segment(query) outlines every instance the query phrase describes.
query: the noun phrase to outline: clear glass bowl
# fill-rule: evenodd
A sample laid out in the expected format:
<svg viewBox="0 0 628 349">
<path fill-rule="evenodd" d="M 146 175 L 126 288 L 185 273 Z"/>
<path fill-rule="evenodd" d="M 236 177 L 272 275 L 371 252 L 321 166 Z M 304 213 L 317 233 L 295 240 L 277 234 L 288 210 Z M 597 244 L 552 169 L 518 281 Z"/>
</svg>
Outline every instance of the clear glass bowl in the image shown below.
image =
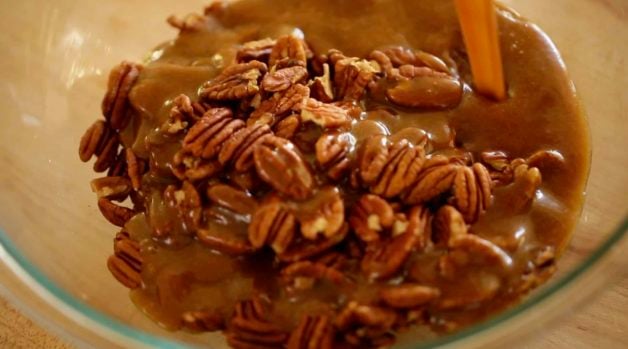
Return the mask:
<svg viewBox="0 0 628 349">
<path fill-rule="evenodd" d="M 106 347 L 119 346 L 174 347 L 197 344 L 212 347 L 224 347 L 221 335 L 194 335 L 166 332 L 151 322 L 132 305 L 125 290 L 115 282 L 104 265 L 110 250 L 113 228 L 100 216 L 88 184 L 93 175 L 90 167 L 80 163 L 76 154 L 78 141 L 84 130 L 98 114 L 108 70 L 122 59 L 141 59 L 152 46 L 176 34 L 163 22 L 167 15 L 200 9 L 205 1 L 114 1 L 76 0 L 0 2 L 0 43 L 3 51 L 0 69 L 0 103 L 3 113 L 0 123 L 0 158 L 5 165 L 0 174 L 0 256 L 3 262 L 0 271 L 3 294 L 30 316 L 75 343 Z M 594 292 L 606 286 L 628 254 L 620 252 L 626 246 L 628 182 L 628 118 L 627 69 L 628 2 L 620 0 L 593 1 L 575 0 L 531 0 L 505 2 L 537 23 L 551 36 L 561 52 L 588 113 L 593 147 L 592 162 L 585 206 L 571 244 L 559 264 L 560 274 L 516 307 L 486 322 L 432 342 L 412 342 L 410 347 L 445 345 L 472 347 L 498 344 L 538 330 L 547 322 L 591 299 Z"/>
</svg>

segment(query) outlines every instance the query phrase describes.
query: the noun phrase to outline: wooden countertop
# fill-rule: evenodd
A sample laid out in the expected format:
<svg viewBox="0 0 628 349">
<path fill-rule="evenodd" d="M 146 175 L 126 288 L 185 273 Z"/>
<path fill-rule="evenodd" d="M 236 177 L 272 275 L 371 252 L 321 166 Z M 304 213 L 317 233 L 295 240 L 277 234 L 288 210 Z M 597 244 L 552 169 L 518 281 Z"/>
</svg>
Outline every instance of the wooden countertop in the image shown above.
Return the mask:
<svg viewBox="0 0 628 349">
<path fill-rule="evenodd" d="M 628 277 L 624 277 L 608 290 L 599 295 L 597 299 L 579 312 L 556 324 L 545 333 L 532 334 L 528 342 L 514 348 L 528 349 L 541 348 L 545 349 L 580 348 L 598 348 L 611 349 L 628 347 Z M 18 312 L 5 300 L 0 298 L 0 348 L 44 348 L 63 349 L 72 347 L 49 333 Z"/>
</svg>

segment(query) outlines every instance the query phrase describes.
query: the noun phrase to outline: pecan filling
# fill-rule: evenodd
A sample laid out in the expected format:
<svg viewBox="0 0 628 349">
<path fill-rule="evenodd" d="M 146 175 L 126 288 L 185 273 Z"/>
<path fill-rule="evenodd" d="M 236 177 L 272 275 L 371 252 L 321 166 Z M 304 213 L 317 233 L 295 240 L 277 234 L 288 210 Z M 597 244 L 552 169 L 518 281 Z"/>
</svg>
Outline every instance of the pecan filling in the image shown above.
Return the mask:
<svg viewBox="0 0 628 349">
<path fill-rule="evenodd" d="M 452 33 L 452 24 L 444 23 L 442 36 L 433 36 L 425 25 L 412 34 L 428 37 L 413 44 L 393 45 L 399 39 L 366 36 L 349 39 L 321 39 L 334 33 L 320 15 L 348 5 L 304 0 L 316 20 L 304 21 L 304 32 L 288 31 L 276 23 L 306 20 L 287 2 L 272 0 L 288 13 L 276 13 L 257 0 L 243 0 L 232 5 L 216 2 L 203 13 L 167 20 L 180 31 L 178 40 L 163 49 L 162 57 L 142 65 L 124 61 L 112 70 L 102 105 L 103 118 L 90 126 L 80 141 L 79 156 L 85 163 L 95 156 L 94 171 L 107 172 L 90 183 L 105 220 L 120 228 L 107 266 L 117 281 L 130 289 L 133 302 L 167 328 L 199 332 L 222 331 L 233 348 L 345 348 L 385 347 L 394 343 L 399 333 L 416 325 L 441 334 L 471 324 L 513 303 L 554 273 L 556 255 L 566 241 L 570 221 L 562 225 L 550 216 L 568 219 L 578 210 L 574 173 L 585 173 L 584 155 L 573 154 L 585 146 L 574 141 L 573 151 L 564 142 L 566 131 L 557 131 L 555 125 L 575 115 L 567 92 L 553 106 L 559 116 L 549 121 L 542 105 L 520 107 L 535 91 L 521 86 L 520 70 L 513 71 L 511 100 L 498 104 L 473 93 L 466 59 Z M 543 45 L 526 23 L 507 14 L 499 15 L 531 52 Z M 393 22 L 396 12 L 379 8 L 392 1 L 364 2 L 365 17 Z M 552 51 L 541 68 L 530 62 L 530 69 L 558 71 L 560 62 Z M 568 91 L 567 80 L 546 81 L 553 93 Z M 505 62 L 521 62 L 522 58 L 506 51 Z M 550 122 L 547 131 L 540 132 L 538 122 Z M 260 25 L 256 32 L 239 19 Z M 416 11 L 424 21 L 431 14 Z M 499 135 L 509 131 L 516 140 Z M 446 7 L 432 14 L 448 14 Z"/>
</svg>

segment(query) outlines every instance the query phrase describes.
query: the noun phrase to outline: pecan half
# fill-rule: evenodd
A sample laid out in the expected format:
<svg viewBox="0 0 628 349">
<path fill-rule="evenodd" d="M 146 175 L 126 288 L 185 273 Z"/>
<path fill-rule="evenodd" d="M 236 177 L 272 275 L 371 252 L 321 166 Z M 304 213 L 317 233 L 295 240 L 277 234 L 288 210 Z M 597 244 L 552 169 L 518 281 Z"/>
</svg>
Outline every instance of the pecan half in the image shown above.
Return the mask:
<svg viewBox="0 0 628 349">
<path fill-rule="evenodd" d="M 262 90 L 269 92 L 277 92 L 286 90 L 291 86 L 307 79 L 308 73 L 307 69 L 303 66 L 298 65 L 272 71 L 265 75 L 262 81 Z"/>
<path fill-rule="evenodd" d="M 208 187 L 207 190 L 207 197 L 213 202 L 240 214 L 251 214 L 257 209 L 257 202 L 250 194 L 244 191 L 225 184 L 216 184 Z"/>
<path fill-rule="evenodd" d="M 122 176 L 128 176 L 127 162 L 126 157 L 126 151 L 124 148 L 120 148 L 120 149 L 113 162 L 108 168 L 107 172 L 107 176 L 113 177 Z"/>
<path fill-rule="evenodd" d="M 118 205 L 114 203 L 110 200 L 104 197 L 103 197 L 98 200 L 98 205 L 99 209 L 102 214 L 110 223 L 119 227 L 123 227 L 129 219 L 130 220 L 136 213 L 131 209 Z"/>
<path fill-rule="evenodd" d="M 247 97 L 251 97 L 259 92 L 259 80 L 267 70 L 267 65 L 261 62 L 253 60 L 249 62 L 236 64 L 227 67 L 214 79 L 204 83 L 200 90 L 200 97 L 209 100 L 239 100 Z"/>
<path fill-rule="evenodd" d="M 502 268 L 507 269 L 512 266 L 512 258 L 503 250 L 493 243 L 476 235 L 468 234 L 463 234 L 465 235 L 455 236 L 449 240 L 449 247 L 451 250 L 464 251 L 468 253 L 473 254 L 475 258 L 481 258 L 489 265 L 496 265 Z"/>
<path fill-rule="evenodd" d="M 379 64 L 380 68 L 386 75 L 390 75 L 392 71 L 393 67 L 393 63 L 388 55 L 382 51 L 378 50 L 375 50 L 370 53 L 369 58 L 374 61 L 375 61 Z"/>
<path fill-rule="evenodd" d="M 161 127 L 161 130 L 170 134 L 175 134 L 187 128 L 192 123 L 196 122 L 204 115 L 208 108 L 204 104 L 196 102 L 192 102 L 190 98 L 184 94 L 182 94 L 173 99 L 173 105 L 168 118 Z"/>
<path fill-rule="evenodd" d="M 175 210 L 178 217 L 182 225 L 183 230 L 188 233 L 193 233 L 198 228 L 201 217 L 201 201 L 200 196 L 194 185 L 187 181 L 184 181 L 180 189 L 173 185 L 170 185 L 165 189 L 163 197 L 167 206 Z M 167 232 L 162 232 L 162 234 L 167 234 Z"/>
<path fill-rule="evenodd" d="M 425 153 L 422 147 L 416 147 L 406 140 L 406 138 L 392 144 L 388 152 L 386 163 L 382 168 L 377 180 L 370 187 L 371 192 L 387 198 L 395 197 L 415 183 L 423 165 L 425 158 Z"/>
<path fill-rule="evenodd" d="M 425 148 L 429 142 L 429 138 L 427 132 L 419 128 L 413 127 L 408 127 L 396 132 L 389 137 L 390 142 L 398 142 L 405 139 L 413 145 L 417 147 Z"/>
<path fill-rule="evenodd" d="M 345 333 L 345 340 L 351 344 L 360 348 L 367 347 L 380 347 L 379 344 L 384 344 L 384 347 L 391 344 L 390 339 L 390 332 L 398 318 L 397 313 L 392 310 L 381 307 L 364 305 L 351 301 L 340 311 L 335 320 L 335 325 L 340 331 Z"/>
<path fill-rule="evenodd" d="M 174 28 L 178 29 L 182 32 L 193 32 L 201 30 L 207 26 L 207 17 L 200 14 L 195 13 L 191 13 L 183 17 L 183 18 L 172 15 L 167 18 L 167 23 L 171 25 Z"/>
<path fill-rule="evenodd" d="M 130 104 L 128 100 L 128 96 L 140 73 L 143 68 L 141 65 L 130 62 L 124 61 L 110 72 L 106 94 L 102 102 L 102 113 L 113 129 L 119 130 L 125 127 L 130 118 Z"/>
<path fill-rule="evenodd" d="M 124 235 L 117 235 L 117 238 L 114 242 L 114 255 L 110 256 L 107 262 L 108 269 L 117 280 L 125 286 L 131 289 L 138 288 L 141 284 L 141 272 L 143 261 L 140 251 L 140 244 Z"/>
<path fill-rule="evenodd" d="M 416 284 L 403 284 L 401 285 L 388 287 L 380 290 L 379 295 L 381 300 L 387 305 L 394 308 L 413 308 L 425 305 L 431 302 L 439 297 L 441 293 L 437 288 Z"/>
<path fill-rule="evenodd" d="M 279 37 L 270 54 L 269 61 L 269 66 L 274 66 L 284 59 L 290 63 L 284 63 L 284 66 L 293 65 L 291 66 L 298 65 L 305 67 L 307 62 L 307 48 L 304 41 L 291 35 Z"/>
<path fill-rule="evenodd" d="M 289 292 L 304 290 L 312 288 L 315 282 L 319 280 L 327 281 L 335 285 L 342 285 L 348 282 L 348 280 L 343 273 L 333 268 L 327 266 L 321 263 L 316 263 L 309 261 L 298 261 L 284 268 L 281 272 L 281 274 L 283 281 L 287 286 Z"/>
<path fill-rule="evenodd" d="M 334 68 L 334 81 L 336 88 L 337 98 L 344 100 L 357 100 L 361 99 L 365 92 L 368 84 L 372 81 L 376 74 L 382 72 L 378 63 L 374 61 L 363 60 L 356 58 L 345 58 L 335 61 Z"/>
<path fill-rule="evenodd" d="M 446 74 L 434 72 L 431 74 L 423 73 L 409 80 L 403 80 L 397 83 L 395 87 L 386 90 L 386 95 L 390 101 L 398 105 L 411 108 L 448 108 L 457 105 L 461 100 L 463 91 L 463 87 L 459 80 Z"/>
<path fill-rule="evenodd" d="M 207 111 L 202 118 L 191 127 L 183 140 L 182 147 L 182 151 L 191 155 L 205 159 L 213 159 L 218 155 L 224 144 L 236 132 L 245 126 L 245 123 L 241 120 L 233 118 L 231 110 L 226 108 L 214 108 Z"/>
<path fill-rule="evenodd" d="M 542 177 L 540 172 L 537 168 L 529 166 L 525 164 L 514 167 L 514 177 L 512 192 L 515 193 L 510 200 L 511 209 L 515 212 L 520 212 L 527 208 L 534 199 L 537 191 L 542 182 Z"/>
<path fill-rule="evenodd" d="M 362 182 L 366 185 L 373 184 L 378 179 L 380 174 L 388 159 L 388 149 L 389 143 L 386 137 L 382 135 L 376 135 L 366 139 L 360 150 L 359 163 L 359 174 Z"/>
<path fill-rule="evenodd" d="M 300 200 L 308 198 L 312 193 L 314 186 L 314 180 L 309 169 L 296 148 L 291 142 L 282 138 L 272 136 L 267 138 L 255 148 L 254 153 L 255 167 L 260 178 L 269 184 L 276 190 L 289 197 Z"/>
<path fill-rule="evenodd" d="M 433 228 L 434 231 L 433 238 L 436 244 L 447 246 L 456 238 L 466 235 L 468 232 L 467 226 L 461 213 L 455 208 L 449 205 L 444 205 L 435 213 Z"/>
<path fill-rule="evenodd" d="M 323 188 L 310 200 L 301 204 L 298 211 L 298 217 L 301 227 L 301 235 L 305 238 L 311 240 L 316 240 L 320 234 L 328 238 L 339 232 L 344 222 L 344 203 L 337 188 Z"/>
<path fill-rule="evenodd" d="M 316 159 L 319 166 L 326 171 L 327 175 L 334 180 L 341 180 L 344 174 L 350 170 L 351 160 L 349 159 L 349 155 L 352 149 L 353 143 L 351 135 L 347 133 L 324 133 L 318 140 L 315 145 Z"/>
<path fill-rule="evenodd" d="M 183 327 L 191 331 L 198 332 L 211 332 L 221 330 L 225 328 L 225 320 L 223 315 L 219 312 L 215 310 L 199 310 L 195 311 L 186 311 L 181 316 L 181 322 Z"/>
<path fill-rule="evenodd" d="M 277 327 L 268 321 L 268 315 L 264 306 L 259 298 L 254 298 L 251 300 L 241 301 L 236 305 L 234 314 L 229 323 L 226 333 L 227 341 L 230 346 L 237 349 L 264 348 L 278 348 L 283 346 L 287 338 L 287 334 Z"/>
<path fill-rule="evenodd" d="M 301 110 L 301 121 L 306 122 L 310 121 L 324 128 L 333 128 L 346 127 L 350 125 L 352 119 L 344 108 L 331 104 L 323 103 L 312 98 L 307 98 L 303 103 Z"/>
<path fill-rule="evenodd" d="M 294 237 L 296 222 L 294 215 L 284 207 L 279 198 L 272 197 L 261 204 L 252 215 L 251 222 L 248 228 L 248 238 L 253 248 L 258 249 L 267 244 L 278 254 L 283 253 L 291 243 Z"/>
<path fill-rule="evenodd" d="M 227 254 L 235 256 L 245 255 L 253 253 L 255 251 L 247 240 L 240 239 L 234 236 L 228 236 L 224 234 L 221 234 L 211 229 L 206 229 L 202 228 L 197 230 L 196 235 L 199 242 L 208 247 Z"/>
<path fill-rule="evenodd" d="M 315 78 L 312 80 L 310 88 L 312 97 L 316 99 L 325 103 L 331 103 L 334 99 L 334 95 L 331 82 L 330 75 L 330 71 L 329 64 L 325 63 L 322 67 L 323 67 L 323 75 Z"/>
<path fill-rule="evenodd" d="M 371 279 L 381 280 L 389 278 L 398 272 L 415 247 L 417 236 L 413 231 L 407 231 L 379 244 L 376 244 L 368 248 L 361 262 L 362 271 Z"/>
<path fill-rule="evenodd" d="M 112 167 L 116 164 L 118 154 L 118 150 L 120 145 L 118 136 L 115 132 L 111 131 L 102 136 L 103 137 L 103 141 L 97 150 L 96 154 L 97 158 L 93 165 L 93 170 L 96 172 L 103 172 Z"/>
<path fill-rule="evenodd" d="M 432 214 L 427 207 L 421 205 L 419 206 L 415 206 L 410 209 L 407 214 L 407 219 L 408 225 L 406 229 L 407 232 L 411 232 L 417 236 L 416 241 L 416 249 L 419 251 L 424 251 L 432 245 Z"/>
<path fill-rule="evenodd" d="M 476 163 L 471 167 L 463 167 L 459 168 L 454 180 L 454 204 L 463 215 L 467 223 L 474 223 L 492 202 L 491 185 L 491 180 L 490 175 L 484 166 L 480 163 Z"/>
<path fill-rule="evenodd" d="M 129 147 L 125 151 L 125 157 L 127 170 L 127 174 L 132 184 L 133 189 L 137 191 L 140 189 L 142 175 L 146 172 L 147 168 L 146 162 L 142 159 L 137 157 L 133 151 Z"/>
<path fill-rule="evenodd" d="M 97 120 L 87 129 L 81 138 L 79 148 L 79 158 L 84 162 L 89 161 L 93 155 L 98 155 L 102 150 L 107 140 L 108 140 L 106 136 L 111 132 L 108 130 L 108 126 L 103 120 Z"/>
<path fill-rule="evenodd" d="M 281 137 L 287 139 L 292 139 L 300 128 L 301 124 L 298 116 L 292 115 L 283 119 L 275 124 L 273 128 L 274 133 L 277 137 Z"/>
<path fill-rule="evenodd" d="M 238 50 L 236 54 L 236 62 L 241 63 L 248 62 L 254 60 L 263 61 L 267 61 L 273 48 L 276 44 L 276 40 L 266 38 L 260 40 L 245 42 Z"/>
<path fill-rule="evenodd" d="M 301 320 L 297 326 L 292 332 L 287 343 L 287 349 L 333 349 L 333 338 L 335 334 L 330 319 L 326 316 L 316 316 L 306 315 Z"/>
<path fill-rule="evenodd" d="M 542 169 L 542 170 L 547 169 L 559 167 L 564 165 L 565 160 L 562 154 L 555 150 L 541 150 L 536 152 L 527 158 L 526 162 L 529 167 L 536 167 Z"/>
<path fill-rule="evenodd" d="M 270 137 L 272 133 L 268 125 L 262 124 L 255 124 L 240 129 L 231 135 L 229 139 L 225 142 L 218 156 L 218 160 L 223 166 L 229 162 L 233 163 L 233 168 L 238 172 L 245 172 L 253 168 L 254 164 L 254 152 L 258 145 L 263 143 Z"/>
<path fill-rule="evenodd" d="M 378 196 L 370 194 L 366 194 L 361 197 L 354 205 L 349 219 L 349 223 L 356 234 L 362 241 L 369 242 L 375 241 L 380 239 L 380 233 L 385 229 L 392 227 L 395 218 L 393 209 L 386 201 Z"/>
<path fill-rule="evenodd" d="M 277 256 L 280 261 L 290 263 L 299 261 L 322 254 L 322 253 L 327 251 L 344 240 L 348 232 L 348 224 L 344 224 L 340 230 L 336 234 L 329 238 L 320 238 L 315 241 L 304 239 L 295 242 L 283 253 Z"/>
<path fill-rule="evenodd" d="M 181 151 L 176 153 L 173 159 L 173 163 L 172 172 L 178 179 L 183 180 L 198 181 L 212 176 L 218 173 L 222 169 L 222 165 L 216 160 L 205 160 Z"/>
<path fill-rule="evenodd" d="M 132 189 L 131 182 L 127 178 L 119 176 L 106 176 L 108 177 L 103 177 L 92 180 L 90 184 L 93 192 L 97 195 L 98 198 L 105 198 L 112 200 L 122 201 L 127 198 Z"/>
<path fill-rule="evenodd" d="M 428 67 L 438 72 L 449 73 L 449 69 L 445 62 L 439 58 L 426 52 L 402 47 L 390 47 L 381 51 L 386 55 L 394 66 L 411 65 L 421 67 Z"/>
<path fill-rule="evenodd" d="M 460 165 L 454 163 L 450 163 L 446 157 L 437 156 L 432 158 L 426 162 L 416 181 L 402 197 L 404 202 L 411 205 L 425 203 L 442 194 L 451 190 Z"/>
<path fill-rule="evenodd" d="M 276 120 L 291 112 L 299 112 L 301 108 L 304 99 L 308 97 L 310 92 L 309 88 L 300 84 L 295 84 L 286 90 L 276 93 L 270 98 L 261 102 L 258 108 L 250 114 L 250 116 L 247 122 L 249 125 L 257 123 L 264 123 L 272 125 L 274 124 Z"/>
</svg>

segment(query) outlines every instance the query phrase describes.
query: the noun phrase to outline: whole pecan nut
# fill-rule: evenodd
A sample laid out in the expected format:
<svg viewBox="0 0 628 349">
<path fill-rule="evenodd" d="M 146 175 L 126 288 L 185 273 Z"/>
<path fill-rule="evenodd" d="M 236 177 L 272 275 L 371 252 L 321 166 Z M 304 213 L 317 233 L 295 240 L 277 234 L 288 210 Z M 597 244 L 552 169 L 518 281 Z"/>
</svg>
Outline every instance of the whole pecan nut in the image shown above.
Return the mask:
<svg viewBox="0 0 628 349">
<path fill-rule="evenodd" d="M 370 194 L 366 194 L 361 197 L 354 205 L 349 219 L 349 223 L 354 230 L 357 236 L 364 242 L 372 242 L 380 239 L 380 233 L 385 229 L 391 228 L 395 220 L 393 208 L 383 199 L 378 196 Z"/>
<path fill-rule="evenodd" d="M 314 186 L 314 180 L 305 162 L 293 144 L 289 141 L 278 137 L 272 136 L 267 138 L 255 148 L 254 153 L 255 167 L 260 178 L 269 184 L 277 191 L 289 197 L 299 200 L 307 199 L 312 193 Z"/>
<path fill-rule="evenodd" d="M 335 333 L 330 320 L 328 316 L 316 316 L 306 315 L 301 320 L 297 326 L 292 332 L 287 342 L 287 349 L 333 349 L 333 338 Z"/>
<path fill-rule="evenodd" d="M 125 61 L 112 70 L 109 76 L 107 91 L 102 102 L 102 113 L 113 129 L 119 130 L 125 127 L 129 120 L 130 104 L 128 98 L 131 89 L 139 76 L 142 69 L 141 65 Z"/>
<path fill-rule="evenodd" d="M 102 214 L 110 223 L 119 227 L 123 227 L 127 221 L 131 219 L 135 214 L 133 210 L 123 206 L 118 205 L 114 203 L 110 200 L 104 197 L 98 199 L 98 205 L 99 209 Z"/>
<path fill-rule="evenodd" d="M 262 62 L 254 60 L 249 62 L 236 64 L 227 67 L 214 79 L 204 83 L 200 90 L 200 97 L 209 100 L 239 100 L 247 97 L 251 97 L 259 92 L 259 81 L 262 75 L 266 73 L 268 67 Z"/>
</svg>

